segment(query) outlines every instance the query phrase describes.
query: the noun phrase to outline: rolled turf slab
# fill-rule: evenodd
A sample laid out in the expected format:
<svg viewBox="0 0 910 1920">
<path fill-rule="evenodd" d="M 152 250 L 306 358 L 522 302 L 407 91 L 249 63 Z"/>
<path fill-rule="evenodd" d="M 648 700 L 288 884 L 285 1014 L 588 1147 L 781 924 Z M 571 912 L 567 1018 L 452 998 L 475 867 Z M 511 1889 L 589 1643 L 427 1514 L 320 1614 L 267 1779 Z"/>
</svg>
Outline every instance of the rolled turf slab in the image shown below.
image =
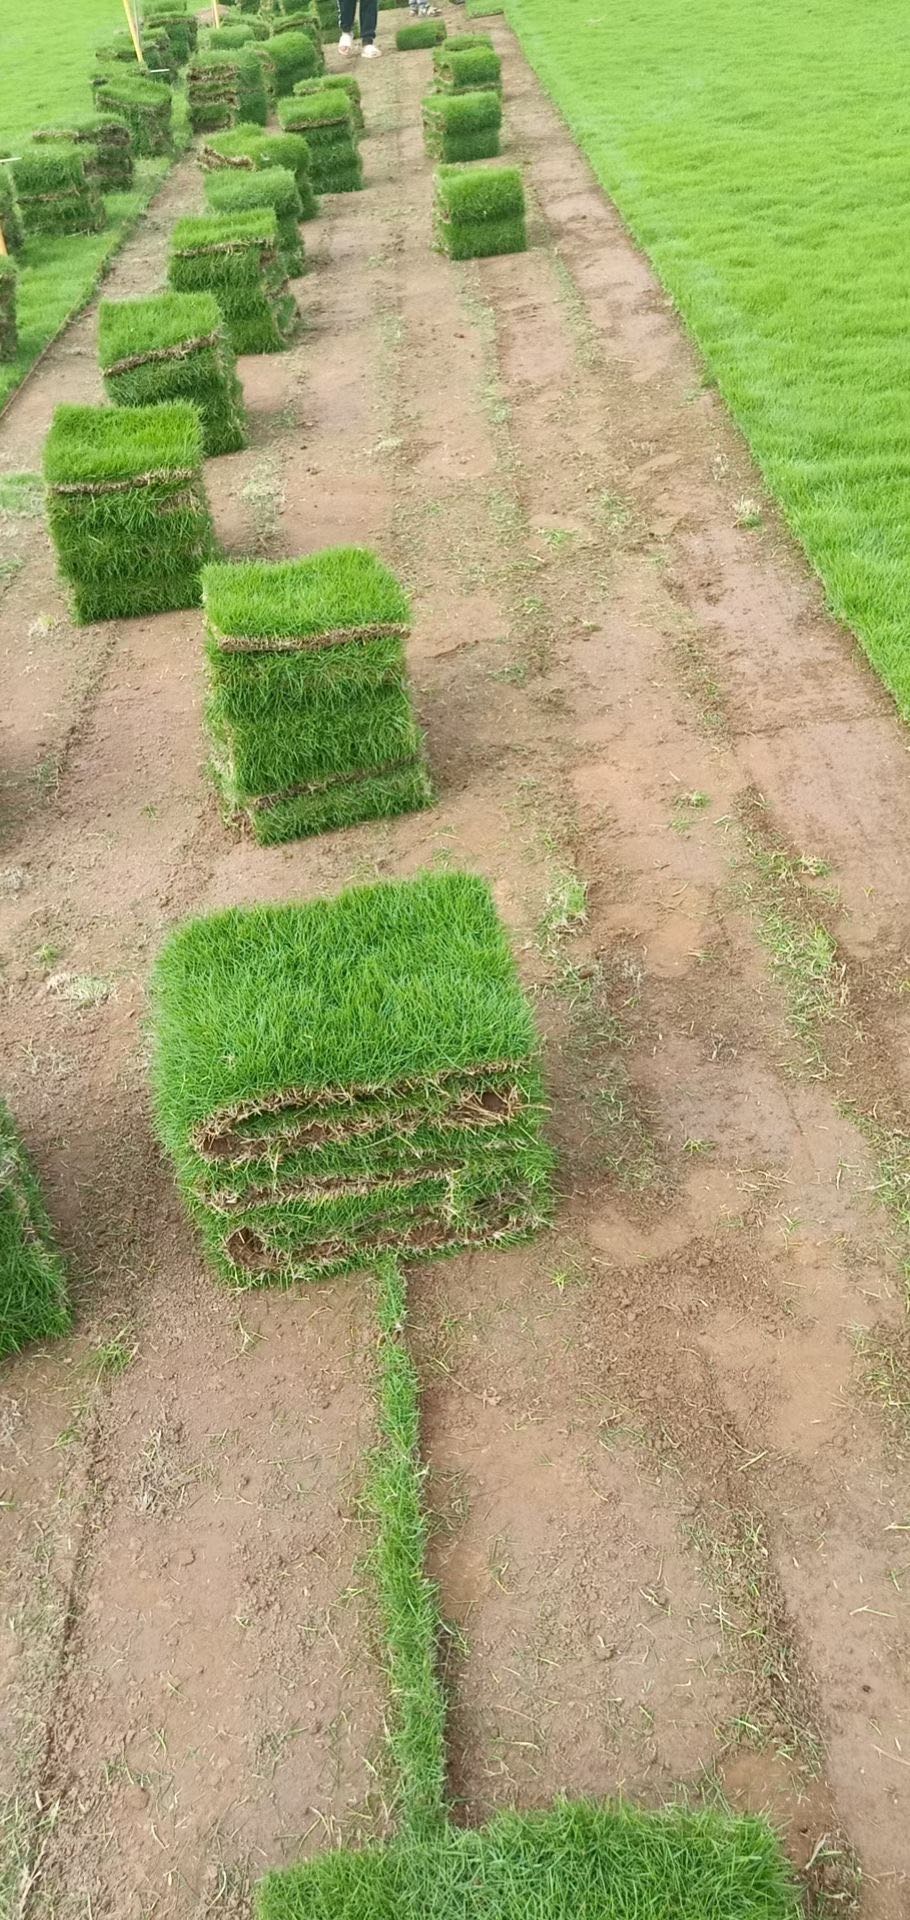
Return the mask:
<svg viewBox="0 0 910 1920">
<path fill-rule="evenodd" d="M 292 133 L 275 133 L 250 127 L 239 127 L 229 132 L 213 135 L 202 143 L 199 150 L 199 161 L 204 170 L 219 170 L 252 171 L 259 168 L 285 167 L 293 173 L 301 200 L 302 220 L 312 219 L 318 214 L 318 203 L 312 186 L 309 148 L 303 136 Z"/>
<path fill-rule="evenodd" d="M 358 190 L 364 185 L 352 108 L 347 96 L 341 89 L 328 87 L 313 94 L 282 99 L 278 104 L 278 120 L 283 129 L 301 134 L 309 146 L 312 183 L 317 194 Z"/>
<path fill-rule="evenodd" d="M 0 362 L 15 360 L 18 349 L 17 301 L 18 275 L 15 263 L 9 255 L 0 254 Z"/>
<path fill-rule="evenodd" d="M 441 166 L 434 174 L 434 226 L 437 246 L 452 259 L 480 258 L 527 250 L 524 185 L 520 169 L 504 167 L 491 168 L 452 166 Z"/>
<path fill-rule="evenodd" d="M 279 242 L 287 274 L 292 277 L 301 275 L 305 269 L 304 247 L 299 225 L 302 215 L 302 203 L 294 175 L 289 169 L 276 167 L 267 169 L 206 171 L 204 178 L 206 200 L 214 213 L 232 213 L 258 207 L 271 207 L 276 214 Z"/>
<path fill-rule="evenodd" d="M 70 1321 L 63 1264 L 56 1247 L 40 1189 L 28 1162 L 7 1106 L 0 1100 L 0 1358 L 18 1351 L 30 1342 L 57 1336 L 69 1330 Z"/>
<path fill-rule="evenodd" d="M 365 126 L 359 82 L 354 75 L 347 73 L 327 73 L 320 77 L 298 82 L 293 89 L 295 97 L 306 97 L 327 88 L 343 91 L 349 103 L 355 130 L 358 134 L 364 131 Z"/>
<path fill-rule="evenodd" d="M 396 33 L 396 49 L 400 51 L 421 50 L 435 47 L 446 39 L 447 31 L 444 20 L 440 19 L 419 20 L 399 28 Z"/>
<path fill-rule="evenodd" d="M 423 101 L 423 125 L 426 150 L 431 157 L 447 164 L 457 164 L 497 157 L 500 151 L 500 132 L 502 120 L 502 99 L 494 90 L 480 90 L 474 93 L 456 94 L 433 94 Z"/>
<path fill-rule="evenodd" d="M 114 405 L 135 407 L 180 401 L 192 403 L 198 410 L 202 426 L 203 450 L 208 457 L 235 451 L 246 445 L 244 401 L 221 311 L 213 295 L 169 292 L 142 299 L 101 303 L 99 314 L 99 354 L 106 393 Z"/>
<path fill-rule="evenodd" d="M 502 88 L 501 59 L 491 46 L 482 45 L 452 52 L 446 47 L 434 64 L 436 84 L 441 91 L 452 93 L 462 93 L 490 87 L 500 92 Z"/>
<path fill-rule="evenodd" d="M 321 47 L 310 34 L 299 31 L 273 35 L 269 48 L 275 71 L 276 92 L 279 99 L 291 95 L 298 81 L 318 76 L 325 65 Z"/>
<path fill-rule="evenodd" d="M 290 290 L 280 246 L 276 215 L 272 208 L 253 208 L 242 212 L 187 218 L 177 222 L 172 232 L 167 277 L 176 292 L 211 292 L 222 310 L 231 344 L 236 354 L 280 351 L 288 342 L 297 318 L 297 307 Z"/>
<path fill-rule="evenodd" d="M 151 157 L 168 153 L 172 144 L 172 95 L 169 87 L 137 73 L 112 68 L 95 83 L 95 103 L 97 110 L 111 113 L 125 120 L 132 132 L 135 155 L 142 157 Z"/>
<path fill-rule="evenodd" d="M 228 129 L 242 122 L 265 126 L 268 116 L 268 103 L 261 64 L 253 52 L 241 47 L 235 50 L 208 48 L 195 52 L 187 69 L 187 100 L 191 127 L 194 133 Z"/>
<path fill-rule="evenodd" d="M 39 234 L 56 235 L 99 232 L 107 221 L 104 203 L 96 187 L 87 177 L 84 155 L 78 146 L 63 141 L 25 148 L 9 163 L 26 238 Z"/>
<path fill-rule="evenodd" d="M 198 605 L 201 597 L 201 567 L 213 557 L 214 539 L 202 473 L 203 450 L 201 420 L 196 408 L 185 402 L 136 408 L 57 407 L 43 450 L 48 523 L 61 572 L 73 589 L 75 619 L 82 622 L 157 613 Z"/>
<path fill-rule="evenodd" d="M 395 579 L 370 552 L 359 549 L 331 549 L 298 561 L 234 563 L 207 567 L 203 577 L 209 692 L 207 718 L 215 776 L 228 813 L 246 819 L 259 843 L 269 844 L 422 807 L 433 797 L 423 761 L 421 736 L 412 709 L 403 647 L 411 623 L 407 600 Z"/>
<path fill-rule="evenodd" d="M 13 178 L 11 165 L 8 160 L 0 159 L 0 229 L 8 255 L 21 251 L 25 240 L 24 230 Z"/>
<path fill-rule="evenodd" d="M 129 189 L 134 177 L 133 141 L 130 128 L 123 118 L 103 113 L 95 113 L 63 124 L 37 128 L 31 138 L 38 144 L 64 142 L 75 146 L 82 152 L 87 177 L 101 193 Z"/>
<path fill-rule="evenodd" d="M 159 1130 L 209 1255 L 222 1276 L 235 1287 L 290 1284 L 365 1269 L 383 1252 L 418 1261 L 465 1247 L 520 1242 L 549 1214 L 551 1156 L 541 1137 L 544 1103 L 534 1022 L 486 884 L 471 875 L 436 872 L 403 882 L 361 887 L 304 905 L 236 909 L 186 924 L 168 940 L 155 973 L 155 1095 Z"/>
</svg>

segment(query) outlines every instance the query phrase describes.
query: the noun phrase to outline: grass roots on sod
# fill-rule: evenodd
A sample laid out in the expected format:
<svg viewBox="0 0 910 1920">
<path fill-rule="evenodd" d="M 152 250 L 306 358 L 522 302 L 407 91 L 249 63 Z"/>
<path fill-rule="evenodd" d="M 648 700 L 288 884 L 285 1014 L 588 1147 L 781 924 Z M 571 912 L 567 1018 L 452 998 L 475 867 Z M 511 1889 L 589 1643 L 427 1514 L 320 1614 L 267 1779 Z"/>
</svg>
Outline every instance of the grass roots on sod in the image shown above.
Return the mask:
<svg viewBox="0 0 910 1920">
<path fill-rule="evenodd" d="M 423 118 L 425 145 L 430 156 L 445 163 L 462 163 L 499 156 L 502 107 L 500 96 L 494 90 L 480 90 L 471 94 L 432 94 L 423 102 Z"/>
<path fill-rule="evenodd" d="M 355 888 L 330 901 L 233 911 L 184 925 L 165 946 L 156 973 L 156 1099 L 160 1131 L 210 1256 L 233 1285 L 282 1284 L 363 1269 L 386 1250 L 417 1260 L 466 1246 L 520 1240 L 549 1213 L 550 1154 L 540 1138 L 544 1107 L 535 1028 L 486 885 L 469 875 L 432 874 L 401 883 Z"/>
<path fill-rule="evenodd" d="M 204 170 L 224 170 L 246 171 L 284 167 L 293 172 L 301 200 L 301 219 L 305 221 L 314 218 L 319 210 L 312 184 L 309 147 L 303 136 L 292 132 L 280 133 L 264 132 L 252 127 L 239 127 L 229 132 L 214 135 L 202 143 L 198 154 Z"/>
<path fill-rule="evenodd" d="M 140 156 L 154 156 L 169 153 L 172 145 L 172 95 L 168 86 L 125 69 L 121 74 L 119 67 L 103 77 L 95 89 L 95 104 L 97 109 L 123 119 L 130 126 L 136 154 Z"/>
<path fill-rule="evenodd" d="M 174 401 L 187 401 L 197 406 L 202 424 L 204 454 L 210 456 L 235 451 L 245 446 L 245 418 L 242 392 L 219 306 L 211 294 L 182 294 L 171 292 L 136 300 L 101 303 L 99 314 L 99 353 L 106 392 L 111 401 L 120 406 L 147 406 Z"/>
<path fill-rule="evenodd" d="M 208 48 L 194 54 L 187 71 L 187 94 L 190 124 L 194 133 L 230 128 L 241 122 L 265 126 L 268 116 L 268 102 L 261 64 L 253 52 L 240 48 L 235 51 Z"/>
<path fill-rule="evenodd" d="M 212 526 L 202 477 L 202 430 L 198 411 L 186 402 L 167 405 L 129 408 L 58 407 L 43 451 L 48 523 L 62 573 L 72 586 L 76 620 L 82 622 L 155 613 L 199 604 L 201 566 L 213 553 Z"/>
<path fill-rule="evenodd" d="M 343 91 L 350 105 L 352 119 L 356 133 L 363 132 L 365 125 L 359 82 L 354 75 L 346 73 L 332 73 L 313 79 L 298 82 L 293 91 L 296 97 L 305 97 L 326 89 L 339 89 Z"/>
<path fill-rule="evenodd" d="M 304 250 L 299 225 L 302 215 L 302 203 L 294 175 L 288 168 L 206 171 L 205 192 L 208 203 L 214 213 L 233 213 L 259 207 L 270 207 L 275 211 L 280 246 L 287 275 L 298 276 L 304 272 Z"/>
<path fill-rule="evenodd" d="M 313 186 L 317 194 L 356 190 L 363 186 L 363 178 L 352 105 L 343 90 L 328 87 L 310 95 L 296 95 L 278 102 L 278 119 L 284 129 L 296 132 L 306 139 L 309 150 Z"/>
<path fill-rule="evenodd" d="M 270 206 L 229 214 L 187 218 L 177 222 L 172 232 L 168 274 L 175 291 L 191 292 L 206 291 L 214 295 L 222 311 L 235 353 L 260 353 L 280 350 L 286 345 L 298 316 L 280 249 L 276 214 Z"/>
<path fill-rule="evenodd" d="M 490 45 L 482 43 L 458 50 L 444 48 L 433 63 L 437 87 L 446 93 L 465 93 L 487 88 L 502 92 L 501 59 Z"/>
<path fill-rule="evenodd" d="M 8 1108 L 0 1100 L 0 1358 L 18 1350 L 29 1342 L 65 1333 L 70 1323 L 63 1266 L 53 1241 L 51 1229 L 38 1186 L 25 1155 Z"/>
<path fill-rule="evenodd" d="M 407 681 L 403 642 L 410 624 L 408 604 L 396 581 L 368 551 L 335 548 L 296 562 L 224 564 L 207 568 L 203 580 L 209 684 L 208 722 L 213 768 L 228 812 L 247 817 L 259 842 L 271 843 L 421 807 L 431 798 Z"/>
<path fill-rule="evenodd" d="M 87 176 L 100 193 L 129 189 L 134 176 L 133 142 L 130 128 L 122 118 L 96 113 L 63 125 L 46 126 L 35 130 L 33 140 L 37 143 L 69 142 L 82 152 Z"/>
<path fill-rule="evenodd" d="M 504 167 L 491 168 L 442 166 L 435 173 L 434 223 L 437 245 L 452 258 L 461 260 L 524 251 L 527 245 L 524 188 L 520 169 Z"/>
<path fill-rule="evenodd" d="M 84 154 L 77 145 L 61 142 L 25 147 L 10 164 L 19 209 L 26 238 L 34 234 L 69 234 L 98 232 L 103 228 L 106 218 L 104 204 L 95 184 L 87 176 Z"/>
</svg>

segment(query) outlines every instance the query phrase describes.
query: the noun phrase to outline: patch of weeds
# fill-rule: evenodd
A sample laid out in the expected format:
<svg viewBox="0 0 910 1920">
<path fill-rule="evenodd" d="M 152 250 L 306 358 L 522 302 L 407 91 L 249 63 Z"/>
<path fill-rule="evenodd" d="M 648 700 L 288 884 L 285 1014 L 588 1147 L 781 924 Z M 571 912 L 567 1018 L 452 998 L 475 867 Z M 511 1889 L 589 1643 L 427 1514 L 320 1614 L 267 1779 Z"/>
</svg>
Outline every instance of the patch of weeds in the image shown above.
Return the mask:
<svg viewBox="0 0 910 1920">
<path fill-rule="evenodd" d="M 842 1012 L 847 996 L 845 969 L 838 959 L 836 943 L 824 925 L 814 919 L 800 881 L 806 876 L 816 878 L 826 871 L 825 864 L 808 856 L 794 856 L 782 848 L 766 843 L 763 818 L 754 806 L 744 811 L 743 824 L 749 867 L 742 881 L 742 893 L 756 916 L 759 938 L 770 959 L 772 974 L 786 995 L 788 1025 L 803 1047 L 802 1068 L 818 1078 L 827 1076 L 828 1068 L 823 1045 L 825 1025 Z"/>
<path fill-rule="evenodd" d="M 0 514 L 16 518 L 39 518 L 44 512 L 44 485 L 41 475 L 35 472 L 0 473 Z"/>
<path fill-rule="evenodd" d="M 763 520 L 763 514 L 761 504 L 751 497 L 743 495 L 733 503 L 733 512 L 736 525 L 741 528 L 751 530 L 761 527 Z"/>
<path fill-rule="evenodd" d="M 52 943 L 44 943 L 37 949 L 35 957 L 37 964 L 46 969 L 54 965 L 57 960 L 62 957 L 63 949 L 56 946 Z"/>
<path fill-rule="evenodd" d="M 683 687 L 696 709 L 704 732 L 713 737 L 719 737 L 728 731 L 726 714 L 721 687 L 706 658 L 699 636 L 693 629 L 683 628 L 673 641 L 673 653 L 677 671 Z"/>
<path fill-rule="evenodd" d="M 716 1141 L 694 1137 L 688 1137 L 683 1144 L 683 1152 L 688 1156 L 694 1158 L 710 1156 L 716 1149 Z"/>
<path fill-rule="evenodd" d="M 97 1344 L 91 1351 L 85 1363 L 87 1369 L 92 1372 L 96 1385 L 102 1381 L 115 1379 L 127 1370 L 137 1355 L 138 1347 L 128 1339 L 127 1334 L 123 1331 L 106 1342 Z"/>
<path fill-rule="evenodd" d="M 113 992 L 113 983 L 102 977 L 64 971 L 50 975 L 46 982 L 46 990 L 57 998 L 68 1001 L 82 1009 L 99 1006 L 106 1002 Z"/>
<path fill-rule="evenodd" d="M 906 1326 L 898 1330 L 884 1328 L 858 1331 L 855 1340 L 863 1388 L 866 1394 L 876 1402 L 898 1446 L 905 1450 L 910 1444 L 910 1330 Z"/>
<path fill-rule="evenodd" d="M 710 795 L 698 790 L 678 793 L 674 800 L 674 811 L 671 823 L 673 830 L 682 835 L 689 835 L 693 822 L 693 816 L 710 805 Z"/>
<path fill-rule="evenodd" d="M 31 771 L 30 778 L 38 796 L 43 799 L 58 796 L 62 769 L 61 758 L 54 752 L 42 758 Z"/>
<path fill-rule="evenodd" d="M 578 931 L 587 921 L 587 884 L 574 870 L 567 869 L 556 875 L 549 892 L 539 931 L 540 941 L 545 952 L 552 955 L 554 948 L 564 935 Z"/>
<path fill-rule="evenodd" d="M 538 536 L 553 550 L 557 552 L 574 542 L 578 538 L 575 529 L 560 527 L 538 528 Z"/>
</svg>

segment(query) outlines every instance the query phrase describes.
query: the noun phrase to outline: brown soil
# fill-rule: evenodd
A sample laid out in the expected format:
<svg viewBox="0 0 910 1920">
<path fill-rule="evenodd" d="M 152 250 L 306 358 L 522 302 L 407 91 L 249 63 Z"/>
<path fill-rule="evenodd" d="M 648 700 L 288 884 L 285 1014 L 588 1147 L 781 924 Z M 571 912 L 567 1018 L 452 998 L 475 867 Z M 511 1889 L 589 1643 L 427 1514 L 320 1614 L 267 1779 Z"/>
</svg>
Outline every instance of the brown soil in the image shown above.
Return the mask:
<svg viewBox="0 0 910 1920">
<path fill-rule="evenodd" d="M 206 469 L 216 520 L 228 551 L 294 555 L 335 541 L 373 543 L 414 589 L 413 673 L 440 798 L 430 812 L 266 850 L 225 831 L 202 773 L 200 622 L 195 612 L 79 630 L 71 626 L 40 520 L 0 523 L 0 558 L 21 562 L 0 603 L 5 673 L 0 928 L 5 1014 L 3 1083 L 39 1167 L 76 1283 L 77 1331 L 64 1345 L 4 1367 L 0 1408 L 0 1525 L 6 1586 L 0 1633 L 0 1787 L 23 1920 L 246 1915 L 254 1875 L 336 1839 L 384 1832 L 381 1681 L 361 1589 L 356 1499 L 370 1416 L 372 1318 L 365 1282 L 231 1296 L 206 1273 L 153 1139 L 146 1089 L 144 981 L 163 931 L 189 911 L 297 896 L 451 859 L 490 877 L 545 1028 L 562 1191 L 556 1230 L 524 1252 L 472 1252 L 415 1272 L 412 1292 L 444 1609 L 460 1630 L 451 1643 L 453 1790 L 471 1820 L 499 1804 L 544 1805 L 560 1790 L 664 1799 L 681 1784 L 774 1811 L 822 1912 L 848 1913 L 851 1857 L 862 1863 L 864 1920 L 898 1920 L 910 1911 L 910 1650 L 904 1248 L 873 1194 L 881 1173 L 852 1111 L 886 1119 L 895 1160 L 907 1129 L 906 920 L 910 867 L 906 734 L 768 505 L 753 531 L 736 503 L 762 497 L 758 477 L 665 301 L 503 26 L 495 23 L 505 62 L 509 153 L 525 163 L 534 201 L 529 253 L 457 268 L 430 251 L 430 174 L 419 131 L 430 56 L 391 57 L 364 71 L 366 192 L 333 200 L 305 234 L 314 269 L 298 286 L 308 325 L 289 352 L 242 362 L 253 441 Z M 57 344 L 0 427 L 0 468 L 33 471 L 55 402 L 101 398 L 90 312 Z M 759 932 L 782 871 L 793 925 L 826 924 L 838 945 L 822 1029 L 793 1025 Z M 192 161 L 180 166 L 108 282 L 115 295 L 157 285 L 173 216 L 202 200 Z M 573 873 L 588 887 L 585 924 L 560 911 Z"/>
</svg>

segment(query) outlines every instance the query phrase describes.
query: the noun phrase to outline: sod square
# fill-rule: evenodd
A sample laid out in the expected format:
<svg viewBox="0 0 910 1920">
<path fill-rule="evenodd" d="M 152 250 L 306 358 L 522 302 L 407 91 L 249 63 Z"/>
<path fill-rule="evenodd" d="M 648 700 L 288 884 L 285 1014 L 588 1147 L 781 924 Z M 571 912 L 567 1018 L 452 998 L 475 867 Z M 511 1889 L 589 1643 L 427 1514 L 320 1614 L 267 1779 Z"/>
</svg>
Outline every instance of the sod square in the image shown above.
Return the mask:
<svg viewBox="0 0 910 1920">
<path fill-rule="evenodd" d="M 8 160 L 0 159 L 0 229 L 8 255 L 21 251 L 25 238 L 11 165 Z"/>
<path fill-rule="evenodd" d="M 452 52 L 446 47 L 435 63 L 436 83 L 440 90 L 453 93 L 468 92 L 483 88 L 491 88 L 502 92 L 501 60 L 491 45 L 481 44 L 474 47 Z"/>
<path fill-rule="evenodd" d="M 43 449 L 48 523 L 61 572 L 73 588 L 75 618 L 82 622 L 157 613 L 200 604 L 202 565 L 213 556 L 214 538 L 202 474 L 202 427 L 197 409 L 186 402 L 144 407 L 104 408 L 65 405 L 57 408 Z"/>
<path fill-rule="evenodd" d="M 179 292 L 210 292 L 222 309 L 232 347 L 237 354 L 279 351 L 288 343 L 298 312 L 290 290 L 279 243 L 277 220 L 273 208 L 253 208 L 235 213 L 186 218 L 176 223 L 172 233 L 168 273 L 171 286 Z"/>
<path fill-rule="evenodd" d="M 396 33 L 396 47 L 398 51 L 421 50 L 436 47 L 447 38 L 447 30 L 443 19 L 421 19 L 400 27 Z"/>
<path fill-rule="evenodd" d="M 318 92 L 326 88 L 342 90 L 349 103 L 355 131 L 359 133 L 363 131 L 365 126 L 359 82 L 354 75 L 347 73 L 327 73 L 320 77 L 298 82 L 294 89 L 294 96 L 304 97 Z"/>
<path fill-rule="evenodd" d="M 204 454 L 211 456 L 239 450 L 246 442 L 243 396 L 220 309 L 213 295 L 169 292 L 142 299 L 101 303 L 99 314 L 99 355 L 108 399 L 120 406 L 146 406 L 181 400 L 197 406 L 202 424 Z"/>
<path fill-rule="evenodd" d="M 317 8 L 312 5 L 304 8 L 296 7 L 272 17 L 272 36 L 276 37 L 290 31 L 305 31 L 321 51 L 323 43 L 323 29 L 321 25 Z M 334 27 L 337 33 L 337 12 Z"/>
<path fill-rule="evenodd" d="M 304 135 L 309 148 L 313 187 L 318 194 L 359 190 L 364 184 L 351 103 L 344 91 L 336 87 L 326 87 L 313 94 L 292 96 L 278 102 L 278 117 L 282 128 Z"/>
<path fill-rule="evenodd" d="M 268 117 L 268 102 L 261 63 L 254 52 L 241 47 L 236 49 L 206 49 L 195 53 L 187 69 L 187 97 L 191 127 L 194 132 L 211 131 L 246 123 L 264 126 Z"/>
<path fill-rule="evenodd" d="M 170 152 L 172 142 L 172 96 L 169 87 L 138 73 L 113 67 L 95 85 L 95 104 L 97 109 L 123 119 L 131 128 L 136 156 L 151 157 Z"/>
<path fill-rule="evenodd" d="M 250 127 L 239 127 L 227 132 L 213 135 L 200 146 L 199 159 L 204 170 L 231 169 L 238 171 L 284 167 L 293 172 L 301 200 L 302 212 L 301 217 L 304 221 L 317 216 L 318 205 L 311 181 L 309 148 L 304 137 L 292 132 L 273 133 Z"/>
<path fill-rule="evenodd" d="M 206 200 L 214 213 L 232 213 L 258 207 L 271 207 L 276 214 L 279 242 L 287 274 L 293 277 L 303 274 L 305 265 L 303 244 L 299 229 L 302 212 L 302 203 L 294 175 L 288 168 L 275 168 L 250 170 L 225 169 L 207 172 L 204 177 Z"/>
<path fill-rule="evenodd" d="M 561 1803 L 552 1812 L 498 1814 L 482 1831 L 445 1826 L 437 1837 L 357 1851 L 332 1850 L 289 1870 L 269 1874 L 257 1887 L 255 1920 L 797 1920 L 801 1905 L 774 1830 L 761 1818 L 674 1809 L 664 1813 L 646 1813 L 627 1806 Z"/>
<path fill-rule="evenodd" d="M 322 51 L 310 34 L 300 31 L 289 31 L 273 35 L 268 46 L 274 64 L 276 92 L 279 99 L 292 94 L 294 87 L 300 80 L 317 77 L 324 66 Z"/>
<path fill-rule="evenodd" d="M 0 255 L 0 362 L 15 359 L 18 348 L 17 304 L 18 275 L 16 267 L 10 255 Z"/>
<path fill-rule="evenodd" d="M 176 0 L 160 0 L 158 4 L 153 4 L 144 11 L 145 26 L 167 33 L 171 48 L 172 57 L 179 66 L 185 65 L 190 55 L 196 48 L 198 37 L 198 24 L 195 14 L 176 4 Z"/>
<path fill-rule="evenodd" d="M 25 148 L 10 164 L 20 213 L 26 237 L 39 234 L 69 234 L 98 232 L 104 227 L 106 218 L 104 203 L 96 187 L 87 177 L 83 154 L 75 144 L 62 142 Z"/>
<path fill-rule="evenodd" d="M 429 156 L 448 164 L 468 162 L 498 156 L 500 149 L 500 131 L 502 119 L 501 97 L 494 90 L 480 90 L 474 93 L 456 94 L 433 94 L 423 101 L 423 120 L 425 145 Z"/>
<path fill-rule="evenodd" d="M 221 27 L 208 31 L 205 38 L 205 49 L 223 49 L 232 50 L 246 46 L 256 38 L 252 23 L 247 20 L 229 21 Z M 269 30 L 265 29 L 266 38 Z"/>
<path fill-rule="evenodd" d="M 461 260 L 524 251 L 527 246 L 524 187 L 520 169 L 499 167 L 441 166 L 434 175 L 435 198 L 434 213 L 437 245 L 451 258 Z"/>
<path fill-rule="evenodd" d="M 43 127 L 35 130 L 32 137 L 35 143 L 64 142 L 77 146 L 83 156 L 87 178 L 102 192 L 126 190 L 132 183 L 134 174 L 133 141 L 130 129 L 124 120 L 108 114 L 96 113 L 63 125 Z"/>
<path fill-rule="evenodd" d="M 17 1352 L 29 1342 L 55 1337 L 67 1331 L 70 1324 L 63 1264 L 57 1251 L 42 1196 L 5 1103 L 0 1100 L 0 1357 Z"/>
<path fill-rule="evenodd" d="M 142 73 L 171 87 L 176 83 L 178 69 L 168 33 L 163 28 L 145 29 L 141 32 Z M 121 29 L 113 35 L 110 42 L 97 48 L 95 54 L 96 64 L 103 73 L 119 66 L 134 73 L 138 71 L 133 40 L 128 30 Z"/>
<path fill-rule="evenodd" d="M 209 691 L 206 718 L 212 746 L 212 767 L 227 811 L 248 821 L 257 840 L 266 844 L 421 807 L 431 799 L 419 730 L 412 711 L 403 646 L 410 622 L 407 602 L 394 578 L 370 553 L 360 549 L 332 549 L 295 562 L 210 565 L 203 576 Z"/>
<path fill-rule="evenodd" d="M 208 1253 L 222 1276 L 235 1286 L 280 1285 L 363 1269 L 384 1251 L 415 1261 L 473 1246 L 520 1241 L 549 1215 L 551 1156 L 541 1137 L 544 1103 L 534 1022 L 486 882 L 464 873 L 425 873 L 412 880 L 362 887 L 302 905 L 237 909 L 188 923 L 170 937 L 155 972 L 155 1093 L 159 1130 Z"/>
</svg>

